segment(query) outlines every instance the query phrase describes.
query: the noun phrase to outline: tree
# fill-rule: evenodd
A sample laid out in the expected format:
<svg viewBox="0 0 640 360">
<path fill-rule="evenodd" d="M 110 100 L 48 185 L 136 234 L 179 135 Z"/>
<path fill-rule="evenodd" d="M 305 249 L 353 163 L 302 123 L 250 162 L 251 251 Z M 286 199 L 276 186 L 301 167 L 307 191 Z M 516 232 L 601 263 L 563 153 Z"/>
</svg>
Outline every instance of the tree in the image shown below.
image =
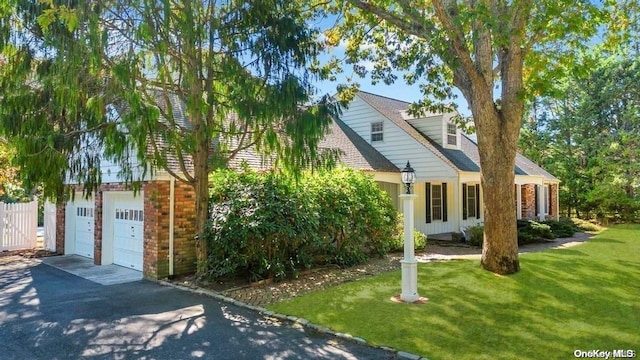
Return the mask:
<svg viewBox="0 0 640 360">
<path fill-rule="evenodd" d="M 373 80 L 389 82 L 396 80 L 396 71 L 405 71 L 404 79 L 410 84 L 421 82 L 425 99 L 416 104 L 413 111 L 420 112 L 423 108 L 434 110 L 441 101 L 452 96 L 452 85 L 460 90 L 469 105 L 477 134 L 482 176 L 485 226 L 482 265 L 487 270 L 501 274 L 516 273 L 519 269 L 517 246 L 515 201 L 513 187 L 517 141 L 522 122 L 526 99 L 533 94 L 543 91 L 553 77 L 563 70 L 562 66 L 576 47 L 584 46 L 585 42 L 593 36 L 602 20 L 603 10 L 587 2 L 561 1 L 508 1 L 474 0 L 465 1 L 437 0 L 420 2 L 379 0 L 347 0 L 329 5 L 330 11 L 339 15 L 338 25 L 327 32 L 327 42 L 332 46 L 347 38 L 347 55 L 349 62 L 355 63 L 355 71 L 363 75 L 367 71 L 360 61 L 370 61 L 375 65 L 370 74 Z"/>
<path fill-rule="evenodd" d="M 131 166 L 131 156 L 141 162 L 143 170 L 163 169 L 195 189 L 197 233 L 203 233 L 208 214 L 208 176 L 212 169 L 223 167 L 241 150 L 252 147 L 265 154 L 272 154 L 283 167 L 294 172 L 310 164 L 322 164 L 332 159 L 331 155 L 317 151 L 317 145 L 328 126 L 333 108 L 327 104 L 311 104 L 312 86 L 305 66 L 318 54 L 315 31 L 307 26 L 307 13 L 294 3 L 282 0 L 235 1 L 111 0 L 84 2 L 20 0 L 12 15 L 29 31 L 27 38 L 13 34 L 13 41 L 4 41 L 4 52 L 12 66 L 23 68 L 21 73 L 11 72 L 5 75 L 5 89 L 16 88 L 2 112 L 13 116 L 4 124 L 11 136 L 28 138 L 28 144 L 18 141 L 23 166 L 40 166 L 40 160 L 33 157 L 34 150 L 56 155 L 56 163 L 47 165 L 63 175 L 66 171 L 84 183 L 86 189 L 95 190 L 100 182 L 100 157 L 104 156 L 121 164 L 127 181 L 136 183 L 136 168 Z M 36 112 L 45 126 L 44 130 L 32 122 L 20 123 L 24 116 L 15 111 L 21 107 Z M 198 241 L 198 274 L 206 273 L 207 248 Z M 45 173 L 29 173 L 29 179 L 41 179 Z M 47 97 L 47 105 L 30 99 Z M 57 179 L 50 185 L 59 187 L 63 179 Z M 78 160 L 74 153 L 89 154 Z M 36 86 L 27 79 L 35 77 Z"/>
<path fill-rule="evenodd" d="M 559 80 L 561 95 L 556 98 L 549 97 L 537 99 L 538 109 L 535 119 L 522 133 L 520 144 L 524 151 L 554 172 L 562 181 L 561 202 L 567 209 L 567 214 L 588 217 L 595 212 L 600 217 L 612 217 L 629 221 L 637 218 L 640 207 L 640 170 L 638 158 L 640 139 L 640 71 L 640 63 L 632 50 L 625 46 L 612 54 L 600 51 L 593 51 L 588 56 L 594 59 L 587 75 L 573 74 Z M 533 149 L 543 149 L 544 153 Z"/>
</svg>

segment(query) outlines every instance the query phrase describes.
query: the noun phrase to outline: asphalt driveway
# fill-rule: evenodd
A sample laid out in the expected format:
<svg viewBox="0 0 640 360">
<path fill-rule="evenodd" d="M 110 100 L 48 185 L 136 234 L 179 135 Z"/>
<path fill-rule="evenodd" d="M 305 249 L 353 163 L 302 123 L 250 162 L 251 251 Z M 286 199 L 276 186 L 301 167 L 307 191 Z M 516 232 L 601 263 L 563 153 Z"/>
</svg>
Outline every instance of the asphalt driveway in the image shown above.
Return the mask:
<svg viewBox="0 0 640 360">
<path fill-rule="evenodd" d="M 395 357 L 388 352 L 355 343 L 341 342 L 334 337 L 306 332 L 287 323 L 274 322 L 254 312 L 206 297 L 144 281 L 104 286 L 57 269 L 39 261 L 14 256 L 0 259 L 0 359 L 76 359 L 80 358 L 113 359 L 387 359 Z"/>
</svg>

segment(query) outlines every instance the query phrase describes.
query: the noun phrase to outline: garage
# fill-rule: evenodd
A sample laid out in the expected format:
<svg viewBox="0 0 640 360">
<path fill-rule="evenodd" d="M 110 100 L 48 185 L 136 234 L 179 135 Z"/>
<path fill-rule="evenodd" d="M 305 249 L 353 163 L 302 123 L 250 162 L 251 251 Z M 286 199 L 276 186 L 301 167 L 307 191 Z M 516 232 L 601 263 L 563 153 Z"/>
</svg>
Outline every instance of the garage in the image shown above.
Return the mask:
<svg viewBox="0 0 640 360">
<path fill-rule="evenodd" d="M 103 240 L 104 254 L 103 264 L 112 263 L 133 269 L 142 271 L 143 267 L 143 254 L 144 248 L 143 244 L 144 234 L 144 207 L 142 193 L 135 197 L 133 192 L 111 192 L 104 194 L 104 211 L 103 215 L 104 225 Z"/>
<path fill-rule="evenodd" d="M 70 219 L 65 231 L 65 254 L 75 254 L 94 259 L 94 240 L 95 218 L 95 209 L 93 199 L 82 199 L 82 194 L 77 193 L 74 201 L 68 203 L 66 216 Z"/>
</svg>

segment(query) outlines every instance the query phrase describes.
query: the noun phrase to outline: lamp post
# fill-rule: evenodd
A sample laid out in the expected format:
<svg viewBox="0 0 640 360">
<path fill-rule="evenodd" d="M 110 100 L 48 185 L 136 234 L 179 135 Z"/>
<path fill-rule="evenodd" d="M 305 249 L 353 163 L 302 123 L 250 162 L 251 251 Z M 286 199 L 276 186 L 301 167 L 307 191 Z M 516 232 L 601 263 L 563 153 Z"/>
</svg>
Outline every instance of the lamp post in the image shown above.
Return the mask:
<svg viewBox="0 0 640 360">
<path fill-rule="evenodd" d="M 406 193 L 399 196 L 403 200 L 404 212 L 404 257 L 401 261 L 402 273 L 402 291 L 399 299 L 405 302 L 414 302 L 420 299 L 417 290 L 417 262 L 414 255 L 414 239 L 413 235 L 414 223 L 414 199 L 418 196 L 415 194 L 411 194 L 411 187 L 415 182 L 415 171 L 410 165 L 409 160 L 402 172 L 402 181 L 405 185 Z"/>
</svg>

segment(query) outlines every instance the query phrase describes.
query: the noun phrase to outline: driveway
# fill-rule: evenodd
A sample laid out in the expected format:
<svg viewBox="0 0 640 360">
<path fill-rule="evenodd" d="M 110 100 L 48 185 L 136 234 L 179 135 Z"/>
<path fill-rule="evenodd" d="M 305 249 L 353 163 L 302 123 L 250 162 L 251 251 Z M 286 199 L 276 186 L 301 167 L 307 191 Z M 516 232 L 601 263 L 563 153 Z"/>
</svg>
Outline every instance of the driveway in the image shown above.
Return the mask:
<svg viewBox="0 0 640 360">
<path fill-rule="evenodd" d="M 140 281 L 104 286 L 44 264 L 39 260 L 12 256 L 0 259 L 0 359 L 76 359 L 80 358 L 105 359 L 389 359 L 395 357 L 391 353 L 355 343 L 342 342 L 333 337 L 306 332 L 289 324 L 272 321 L 254 312 L 206 297 L 145 281 Z"/>
</svg>

